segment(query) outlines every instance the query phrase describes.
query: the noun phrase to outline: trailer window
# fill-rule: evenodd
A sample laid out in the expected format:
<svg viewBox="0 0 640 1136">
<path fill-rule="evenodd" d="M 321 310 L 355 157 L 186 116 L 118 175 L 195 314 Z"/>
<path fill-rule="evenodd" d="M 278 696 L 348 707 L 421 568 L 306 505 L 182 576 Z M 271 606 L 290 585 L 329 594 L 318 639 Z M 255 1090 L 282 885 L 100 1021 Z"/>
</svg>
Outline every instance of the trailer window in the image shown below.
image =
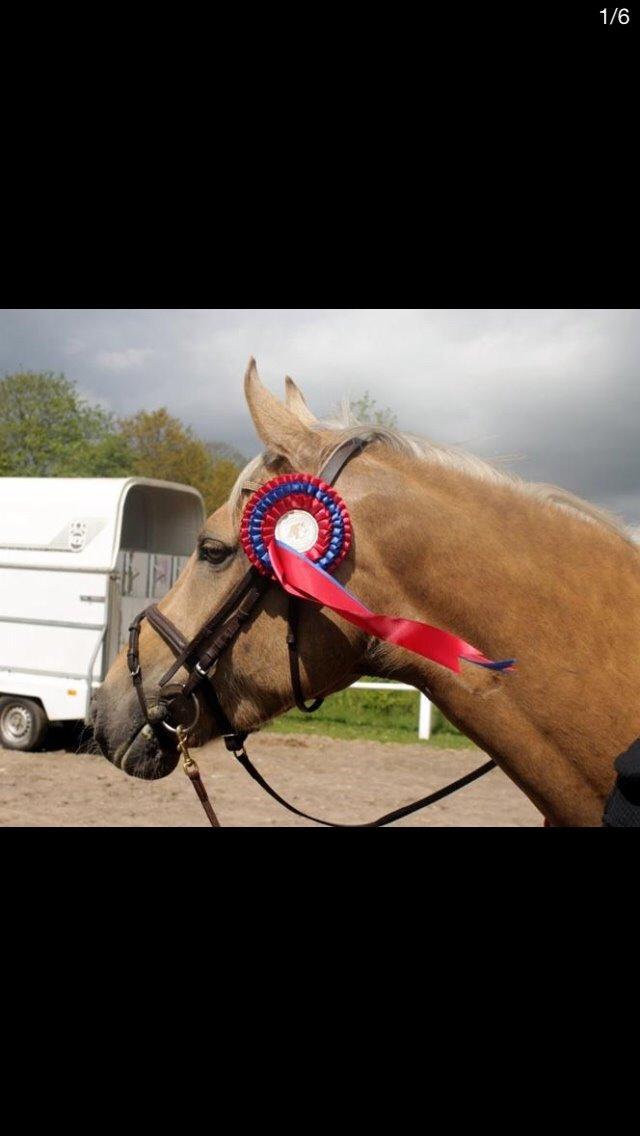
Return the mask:
<svg viewBox="0 0 640 1136">
<path fill-rule="evenodd" d="M 176 582 L 178 578 L 189 559 L 189 556 L 174 556 L 172 559 L 172 585 Z"/>
<path fill-rule="evenodd" d="M 149 595 L 149 587 L 150 559 L 148 553 L 124 550 L 122 554 L 122 595 L 127 596 L 134 596 L 144 598 Z"/>
<path fill-rule="evenodd" d="M 168 592 L 172 585 L 172 556 L 156 554 L 150 557 L 151 565 L 151 588 L 150 595 L 157 599 L 161 598 Z"/>
</svg>

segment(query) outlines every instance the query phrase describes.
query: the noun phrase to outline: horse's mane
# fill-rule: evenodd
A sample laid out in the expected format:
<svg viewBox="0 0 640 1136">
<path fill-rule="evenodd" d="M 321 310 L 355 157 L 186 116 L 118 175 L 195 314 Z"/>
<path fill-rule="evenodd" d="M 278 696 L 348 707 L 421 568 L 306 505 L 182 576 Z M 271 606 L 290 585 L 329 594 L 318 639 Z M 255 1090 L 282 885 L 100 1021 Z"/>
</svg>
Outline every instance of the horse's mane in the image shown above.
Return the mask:
<svg viewBox="0 0 640 1136">
<path fill-rule="evenodd" d="M 447 468 L 458 470 L 483 481 L 510 485 L 515 491 L 525 493 L 552 507 L 568 511 L 586 521 L 603 526 L 623 539 L 635 544 L 634 535 L 626 524 L 612 513 L 552 484 L 527 482 L 515 474 L 455 446 L 436 443 L 416 435 L 386 426 L 361 423 L 356 420 L 348 404 L 344 404 L 340 418 L 318 423 L 318 429 L 331 431 L 333 437 L 323 447 L 320 457 L 321 464 L 325 463 L 342 443 L 357 437 L 363 437 L 372 442 L 379 442 L 391 450 L 421 461 L 434 462 Z"/>
<path fill-rule="evenodd" d="M 440 444 L 416 435 L 387 426 L 362 423 L 355 418 L 348 403 L 344 403 L 339 417 L 315 423 L 312 428 L 323 436 L 319 459 L 319 468 L 326 464 L 337 448 L 346 441 L 362 437 L 371 442 L 378 442 L 390 450 L 419 461 L 436 463 L 447 468 L 457 470 L 484 482 L 509 485 L 514 491 L 535 497 L 543 506 L 566 511 L 588 523 L 599 525 L 628 542 L 637 545 L 638 537 L 619 517 L 553 484 L 527 482 L 512 472 L 453 445 Z M 269 465 L 277 465 L 279 460 L 274 453 L 257 456 L 243 471 L 231 492 L 230 503 L 235 509 L 239 501 L 241 490 L 256 473 L 265 459 Z"/>
</svg>

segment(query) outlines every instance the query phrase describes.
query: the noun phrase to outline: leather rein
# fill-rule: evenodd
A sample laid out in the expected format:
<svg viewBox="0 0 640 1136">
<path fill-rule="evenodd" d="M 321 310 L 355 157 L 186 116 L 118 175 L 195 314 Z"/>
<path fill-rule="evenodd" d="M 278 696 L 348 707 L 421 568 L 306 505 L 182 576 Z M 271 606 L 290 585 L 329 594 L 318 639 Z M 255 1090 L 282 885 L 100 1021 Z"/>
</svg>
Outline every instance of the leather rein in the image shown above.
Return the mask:
<svg viewBox="0 0 640 1136">
<path fill-rule="evenodd" d="M 272 581 L 251 567 L 219 610 L 206 621 L 191 640 L 187 640 L 177 627 L 153 604 L 138 614 L 130 626 L 127 661 L 130 674 L 145 722 L 142 733 L 147 739 L 155 735 L 160 748 L 164 748 L 162 729 L 175 733 L 185 772 L 191 781 L 211 825 L 221 827 L 204 785 L 196 762 L 189 752 L 188 739 L 200 716 L 199 695 L 211 711 L 226 746 L 252 778 L 275 800 L 294 815 L 328 827 L 345 828 L 367 828 L 384 826 L 418 811 L 463 788 L 495 768 L 492 760 L 444 788 L 368 823 L 352 825 L 334 823 L 308 814 L 289 803 L 272 788 L 251 762 L 244 747 L 248 733 L 235 730 L 220 703 L 213 681 L 217 662 L 250 618 Z M 139 653 L 140 630 L 144 618 L 174 654 L 174 662 L 159 680 L 157 701 L 149 706 L 144 690 Z M 317 697 L 309 706 L 305 702 L 301 683 L 297 633 L 300 601 L 289 595 L 287 641 L 292 689 L 295 705 L 306 714 L 318 710 L 325 699 Z M 343 443 L 334 453 L 319 475 L 325 482 L 332 485 L 349 461 L 367 447 L 367 440 L 357 438 Z M 185 683 L 170 683 L 181 667 L 188 673 Z"/>
</svg>

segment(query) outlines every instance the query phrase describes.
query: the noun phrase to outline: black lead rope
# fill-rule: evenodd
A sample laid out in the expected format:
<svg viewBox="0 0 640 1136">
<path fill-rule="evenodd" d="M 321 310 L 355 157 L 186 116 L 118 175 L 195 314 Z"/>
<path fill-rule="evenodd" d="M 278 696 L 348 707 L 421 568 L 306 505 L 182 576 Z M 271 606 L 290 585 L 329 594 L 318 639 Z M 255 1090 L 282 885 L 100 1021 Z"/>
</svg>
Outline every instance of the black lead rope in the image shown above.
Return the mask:
<svg viewBox="0 0 640 1136">
<path fill-rule="evenodd" d="M 297 816 L 327 827 L 346 828 L 372 828 L 385 826 L 412 814 L 441 800 L 453 793 L 469 785 L 495 768 L 497 764 L 492 760 L 456 781 L 411 804 L 393 811 L 373 821 L 361 824 L 344 824 L 327 821 L 300 810 L 288 802 L 270 786 L 263 776 L 254 766 L 244 748 L 235 753 L 237 760 L 262 789 L 287 810 Z"/>
</svg>

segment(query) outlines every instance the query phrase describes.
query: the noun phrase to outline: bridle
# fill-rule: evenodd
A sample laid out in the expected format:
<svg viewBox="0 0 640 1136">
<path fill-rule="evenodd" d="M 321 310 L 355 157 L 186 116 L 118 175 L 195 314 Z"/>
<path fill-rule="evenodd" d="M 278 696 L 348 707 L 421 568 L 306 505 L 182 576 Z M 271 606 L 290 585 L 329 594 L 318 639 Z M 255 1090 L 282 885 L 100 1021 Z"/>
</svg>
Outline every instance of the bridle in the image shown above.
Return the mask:
<svg viewBox="0 0 640 1136">
<path fill-rule="evenodd" d="M 227 748 L 266 792 L 295 815 L 332 827 L 378 827 L 411 814 L 469 784 L 495 767 L 495 762 L 491 761 L 443 789 L 367 824 L 357 825 L 336 825 L 305 813 L 289 803 L 270 786 L 251 762 L 244 748 L 248 732 L 236 731 L 220 703 L 213 680 L 218 661 L 240 632 L 273 582 L 251 566 L 219 610 L 207 620 L 190 640 L 153 604 L 139 613 L 130 625 L 127 659 L 129 671 L 145 722 L 142 732 L 147 738 L 155 736 L 163 749 L 162 729 L 168 730 L 176 735 L 185 771 L 192 782 L 212 826 L 220 826 L 201 779 L 197 764 L 189 752 L 188 739 L 200 716 L 199 695 L 209 708 Z M 174 661 L 158 682 L 158 699 L 150 706 L 145 695 L 139 653 L 139 637 L 142 623 L 145 619 L 173 653 Z M 302 689 L 297 636 L 300 600 L 288 595 L 287 641 L 292 689 L 295 705 L 306 714 L 318 710 L 325 699 L 317 698 L 307 706 Z M 333 485 L 345 466 L 369 444 L 366 438 L 354 438 L 339 446 L 318 475 L 327 485 Z M 170 683 L 181 667 L 189 675 L 184 683 Z"/>
</svg>

